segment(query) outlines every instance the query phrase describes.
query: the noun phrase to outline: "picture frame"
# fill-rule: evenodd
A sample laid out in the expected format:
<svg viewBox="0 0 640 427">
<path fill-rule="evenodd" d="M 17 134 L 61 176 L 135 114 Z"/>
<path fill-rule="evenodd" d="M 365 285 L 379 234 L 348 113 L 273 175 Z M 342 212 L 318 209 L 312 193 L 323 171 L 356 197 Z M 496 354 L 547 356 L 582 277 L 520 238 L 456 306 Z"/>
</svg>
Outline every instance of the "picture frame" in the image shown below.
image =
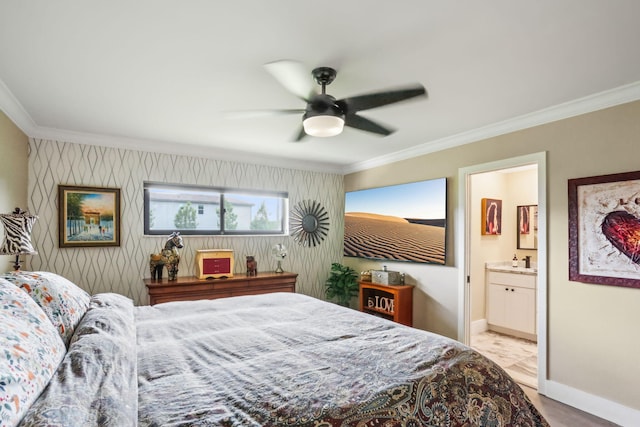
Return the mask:
<svg viewBox="0 0 640 427">
<path fill-rule="evenodd" d="M 640 288 L 640 245 L 638 239 L 640 235 L 640 171 L 573 179 L 568 180 L 569 235 L 569 280 L 597 284 L 626 287 Z"/>
<path fill-rule="evenodd" d="M 518 224 L 518 232 L 522 235 L 526 235 L 530 234 L 531 224 L 531 206 L 524 205 L 522 206 L 517 206 L 518 214 L 517 212 Z"/>
<path fill-rule="evenodd" d="M 538 249 L 538 228 L 537 224 L 538 216 L 538 205 L 520 205 L 516 206 L 517 212 L 516 220 L 517 228 L 516 234 L 517 238 L 517 249 L 534 250 Z"/>
<path fill-rule="evenodd" d="M 121 193 L 119 188 L 58 185 L 59 248 L 120 246 L 120 223 Z"/>
<path fill-rule="evenodd" d="M 501 235 L 502 219 L 502 200 L 486 198 L 481 198 L 481 213 L 482 211 L 481 220 L 482 221 L 481 228 L 481 235 Z"/>
<path fill-rule="evenodd" d="M 345 192 L 344 236 L 343 241 L 343 256 L 375 260 L 385 260 L 410 263 L 423 263 L 437 265 L 446 265 L 447 251 L 446 243 L 447 223 L 447 177 L 419 181 Z"/>
</svg>

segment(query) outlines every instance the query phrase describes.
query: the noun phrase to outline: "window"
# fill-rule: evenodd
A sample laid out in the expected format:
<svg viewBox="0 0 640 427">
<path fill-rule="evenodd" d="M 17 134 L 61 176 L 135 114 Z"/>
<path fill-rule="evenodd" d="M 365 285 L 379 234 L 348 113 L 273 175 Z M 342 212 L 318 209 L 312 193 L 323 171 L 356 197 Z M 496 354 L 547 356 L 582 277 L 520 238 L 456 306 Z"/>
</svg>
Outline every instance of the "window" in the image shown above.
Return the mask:
<svg viewBox="0 0 640 427">
<path fill-rule="evenodd" d="M 166 184 L 145 182 L 144 187 L 144 235 L 166 235 L 176 230 L 185 235 L 245 235 L 268 234 L 280 235 L 287 233 L 288 215 L 288 194 L 284 192 L 277 192 Z"/>
</svg>

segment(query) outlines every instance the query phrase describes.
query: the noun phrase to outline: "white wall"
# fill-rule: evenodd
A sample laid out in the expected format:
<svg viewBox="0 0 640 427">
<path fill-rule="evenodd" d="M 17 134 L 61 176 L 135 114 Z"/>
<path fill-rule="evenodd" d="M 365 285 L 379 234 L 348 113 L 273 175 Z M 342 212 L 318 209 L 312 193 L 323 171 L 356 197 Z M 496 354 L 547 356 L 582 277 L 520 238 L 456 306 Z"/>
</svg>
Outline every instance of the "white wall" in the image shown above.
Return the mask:
<svg viewBox="0 0 640 427">
<path fill-rule="evenodd" d="M 533 261 L 537 260 L 537 250 L 517 250 L 517 205 L 537 205 L 537 169 L 506 173 L 502 171 L 475 174 L 471 176 L 471 212 L 472 220 L 470 232 L 470 256 L 471 322 L 485 319 L 486 302 L 485 267 L 486 262 L 510 262 L 515 254 L 520 261 L 527 255 L 531 256 Z M 502 233 L 498 235 L 481 235 L 481 198 L 490 198 L 502 200 Z"/>
<path fill-rule="evenodd" d="M 515 243 L 511 239 L 511 230 L 513 222 L 510 217 L 510 210 L 511 202 L 508 197 L 508 184 L 505 174 L 492 172 L 471 175 L 471 197 L 470 204 L 471 218 L 469 242 L 470 248 L 469 270 L 470 278 L 471 322 L 485 318 L 485 263 L 491 261 L 504 261 L 511 260 L 515 249 Z M 502 201 L 502 226 L 500 235 L 482 235 L 482 206 L 480 201 L 484 198 L 497 199 Z"/>
<path fill-rule="evenodd" d="M 399 271 L 405 273 L 405 284 L 416 286 L 413 293 L 413 327 L 437 333 L 445 336 L 454 337 L 457 333 L 457 311 L 452 309 L 457 302 L 457 294 L 452 292 L 442 284 L 449 283 L 456 280 L 457 270 L 451 267 L 402 262 L 382 261 L 369 260 L 350 257 L 344 257 L 343 263 L 353 268 L 359 273 L 363 271 L 375 269 L 380 270 L 384 264 L 390 271 Z"/>
</svg>

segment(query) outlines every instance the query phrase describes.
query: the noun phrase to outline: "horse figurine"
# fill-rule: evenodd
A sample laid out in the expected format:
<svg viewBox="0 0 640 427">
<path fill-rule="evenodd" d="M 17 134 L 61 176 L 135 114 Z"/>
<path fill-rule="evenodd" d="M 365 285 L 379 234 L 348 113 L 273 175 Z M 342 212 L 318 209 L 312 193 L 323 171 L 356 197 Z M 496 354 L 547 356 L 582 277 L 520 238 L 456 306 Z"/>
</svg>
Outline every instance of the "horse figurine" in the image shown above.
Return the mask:
<svg viewBox="0 0 640 427">
<path fill-rule="evenodd" d="M 151 278 L 154 280 L 161 280 L 163 268 L 166 265 L 168 274 L 168 280 L 172 281 L 177 279 L 178 267 L 180 257 L 178 249 L 183 248 L 183 242 L 182 237 L 179 232 L 173 232 L 168 238 L 163 250 L 159 253 L 150 255 L 150 266 Z"/>
<path fill-rule="evenodd" d="M 257 261 L 256 261 L 254 256 L 246 256 L 247 271 L 246 275 L 249 276 L 257 276 Z"/>
</svg>

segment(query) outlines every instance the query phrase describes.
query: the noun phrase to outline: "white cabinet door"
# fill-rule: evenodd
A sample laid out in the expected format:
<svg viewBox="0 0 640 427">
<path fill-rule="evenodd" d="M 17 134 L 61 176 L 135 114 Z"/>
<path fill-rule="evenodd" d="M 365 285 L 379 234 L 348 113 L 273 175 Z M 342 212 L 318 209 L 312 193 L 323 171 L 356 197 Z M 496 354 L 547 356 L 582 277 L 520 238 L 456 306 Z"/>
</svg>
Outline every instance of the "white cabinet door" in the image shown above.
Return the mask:
<svg viewBox="0 0 640 427">
<path fill-rule="evenodd" d="M 488 297 L 487 318 L 488 324 L 532 334 L 536 334 L 536 293 L 535 288 L 514 286 L 510 284 L 504 284 L 512 277 L 520 279 L 519 275 L 503 273 L 496 278 L 492 271 L 488 276 L 489 281 L 488 288 Z M 530 283 L 521 283 L 526 287 Z M 513 282 L 520 284 L 516 279 Z M 535 285 L 535 280 L 531 282 Z"/>
<path fill-rule="evenodd" d="M 509 290 L 507 300 L 508 298 L 507 316 L 511 324 L 509 327 L 513 329 L 532 334 L 535 334 L 535 290 L 526 288 L 520 288 L 514 287 Z"/>
<path fill-rule="evenodd" d="M 488 290 L 489 297 L 488 300 L 488 323 L 498 326 L 506 327 L 510 327 L 507 315 L 508 300 L 507 299 L 508 295 L 507 286 L 494 284 L 490 284 Z"/>
</svg>

